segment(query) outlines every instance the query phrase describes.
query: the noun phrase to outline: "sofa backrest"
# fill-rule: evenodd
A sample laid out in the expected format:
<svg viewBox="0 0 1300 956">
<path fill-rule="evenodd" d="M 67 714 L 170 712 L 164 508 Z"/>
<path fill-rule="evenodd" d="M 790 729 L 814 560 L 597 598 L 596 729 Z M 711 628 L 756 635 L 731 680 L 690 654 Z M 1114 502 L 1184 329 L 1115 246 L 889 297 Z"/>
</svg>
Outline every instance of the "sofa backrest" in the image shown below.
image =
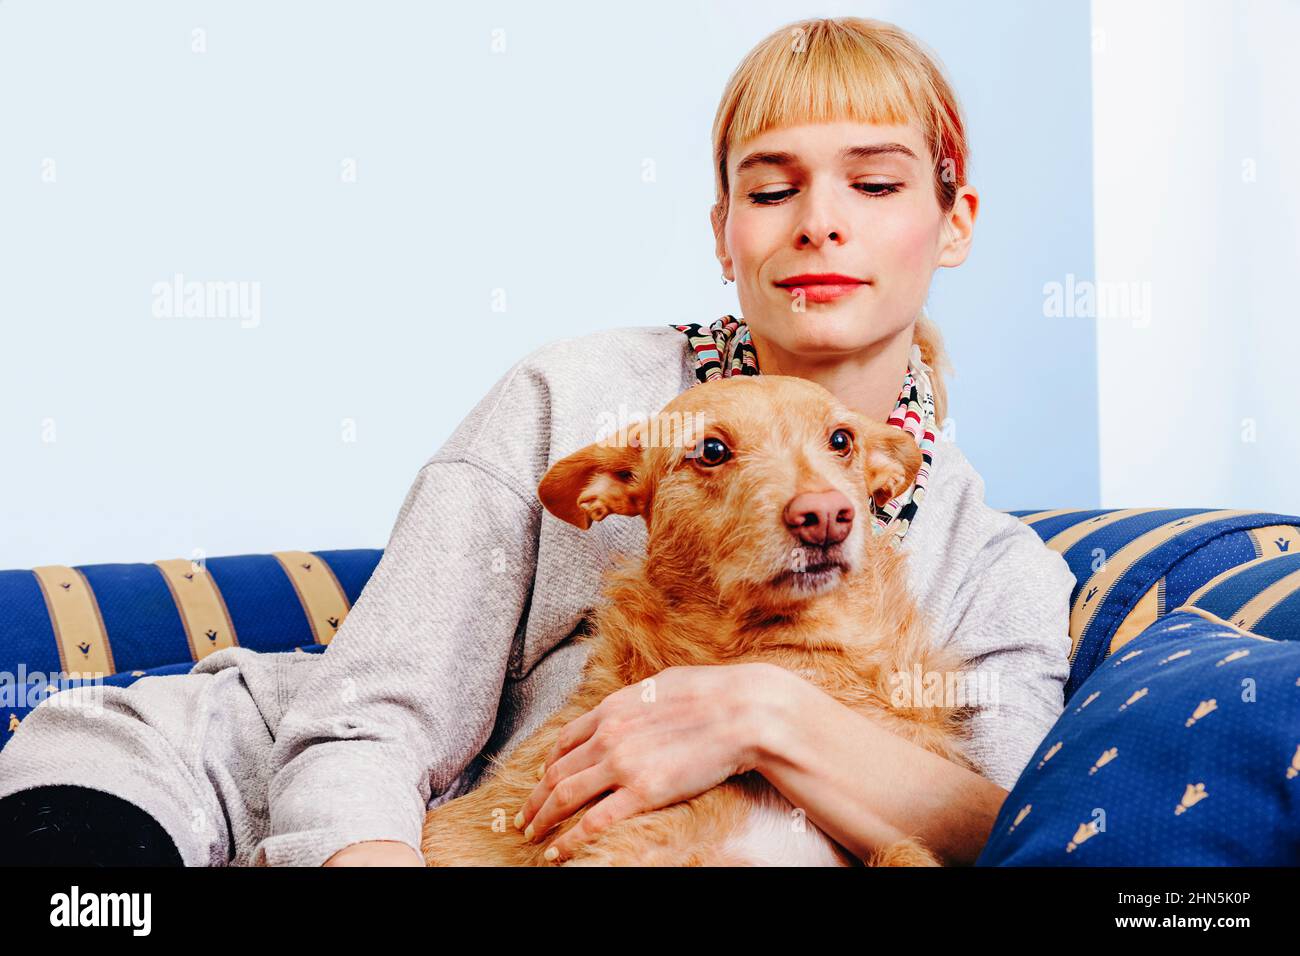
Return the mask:
<svg viewBox="0 0 1300 956">
<path fill-rule="evenodd" d="M 116 674 L 196 661 L 224 647 L 241 646 L 260 651 L 285 651 L 309 645 L 327 645 L 361 592 L 383 553 L 379 548 L 307 552 L 295 551 L 208 558 L 199 563 L 185 558 L 142 563 L 39 567 L 31 570 L 0 571 L 0 671 Z"/>
<path fill-rule="evenodd" d="M 1277 640 L 1300 639 L 1300 517 L 1270 512 L 1199 508 L 1179 509 L 1135 508 L 1091 510 L 1078 509 L 1010 511 L 1036 531 L 1048 546 L 1062 554 L 1077 580 L 1071 600 L 1071 673 L 1066 689 L 1067 701 L 1102 661 L 1157 619 L 1185 604 L 1202 607 L 1238 626 Z"/>
</svg>

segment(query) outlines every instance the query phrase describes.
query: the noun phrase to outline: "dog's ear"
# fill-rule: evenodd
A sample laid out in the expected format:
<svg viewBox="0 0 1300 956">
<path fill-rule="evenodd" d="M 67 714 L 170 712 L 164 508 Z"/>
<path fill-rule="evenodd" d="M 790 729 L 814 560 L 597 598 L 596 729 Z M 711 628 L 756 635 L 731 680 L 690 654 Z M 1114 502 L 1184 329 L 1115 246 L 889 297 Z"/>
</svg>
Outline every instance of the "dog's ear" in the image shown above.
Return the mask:
<svg viewBox="0 0 1300 956">
<path fill-rule="evenodd" d="M 538 487 L 538 495 L 545 508 L 559 518 L 583 530 L 610 514 L 634 516 L 642 514 L 644 503 L 644 421 L 635 421 L 622 430 L 555 462 L 544 475 Z"/>
<path fill-rule="evenodd" d="M 911 486 L 922 464 L 922 453 L 914 438 L 907 431 L 895 426 L 862 419 L 859 423 L 859 440 L 863 446 L 863 458 L 866 481 L 877 508 L 881 508 L 893 498 L 904 492 Z"/>
</svg>

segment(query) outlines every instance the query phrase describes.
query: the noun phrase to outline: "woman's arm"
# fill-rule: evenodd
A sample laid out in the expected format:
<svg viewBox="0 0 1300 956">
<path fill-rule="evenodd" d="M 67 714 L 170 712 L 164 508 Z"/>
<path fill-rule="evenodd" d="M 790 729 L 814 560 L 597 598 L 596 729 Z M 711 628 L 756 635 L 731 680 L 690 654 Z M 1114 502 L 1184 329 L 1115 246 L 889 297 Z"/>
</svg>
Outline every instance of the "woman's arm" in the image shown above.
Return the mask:
<svg viewBox="0 0 1300 956">
<path fill-rule="evenodd" d="M 522 625 L 536 578 L 542 507 L 536 496 L 537 466 L 546 460 L 550 421 L 552 390 L 534 352 L 509 369 L 467 415 L 439 451 L 420 468 L 405 497 L 378 565 L 325 652 L 286 703 L 268 762 L 269 827 L 254 855 L 254 864 L 302 866 L 418 862 L 422 826 L 430 796 L 447 791 L 488 741 L 496 723 L 502 688 L 522 639 Z"/>
<path fill-rule="evenodd" d="M 477 461 L 437 458 L 423 465 L 405 498 L 383 556 L 359 598 L 283 714 L 269 760 L 269 829 L 254 855 L 258 864 L 307 866 L 360 862 L 375 855 L 362 849 L 334 858 L 342 849 L 363 843 L 383 843 L 379 849 L 417 856 L 428 799 L 451 785 L 490 737 L 515 638 L 535 572 L 538 506 Z"/>
<path fill-rule="evenodd" d="M 758 711 L 753 720 L 757 742 L 755 768 L 796 807 L 803 809 L 809 819 L 858 858 L 912 835 L 949 864 L 972 864 L 984 846 L 1007 791 L 988 780 L 894 734 L 864 715 L 857 713 L 793 673 L 773 666 L 766 678 L 767 692 L 754 697 Z"/>
<path fill-rule="evenodd" d="M 553 840 L 546 858 L 560 862 L 618 820 L 694 797 L 731 776 L 756 769 L 813 823 L 861 859 L 909 835 L 920 838 L 935 853 L 951 864 L 973 863 L 984 845 L 1007 790 L 905 740 L 850 709 L 799 676 L 773 664 L 752 663 L 668 668 L 654 677 L 657 692 L 649 704 L 639 684 L 616 691 L 595 708 L 567 724 L 545 761 L 545 772 L 514 821 L 528 839 L 549 839 L 551 830 L 593 799 L 597 801 L 575 826 Z"/>
</svg>

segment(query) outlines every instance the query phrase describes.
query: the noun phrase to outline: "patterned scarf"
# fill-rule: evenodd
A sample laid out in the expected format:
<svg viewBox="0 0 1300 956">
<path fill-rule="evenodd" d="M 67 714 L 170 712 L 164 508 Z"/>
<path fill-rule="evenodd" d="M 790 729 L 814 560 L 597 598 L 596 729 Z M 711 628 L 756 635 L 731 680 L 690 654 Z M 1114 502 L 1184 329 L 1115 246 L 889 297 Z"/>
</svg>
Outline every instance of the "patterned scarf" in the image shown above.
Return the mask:
<svg viewBox="0 0 1300 956">
<path fill-rule="evenodd" d="M 870 503 L 873 520 L 873 534 L 878 535 L 890 531 L 889 545 L 896 548 L 900 545 L 923 499 L 930 472 L 935 435 L 934 399 L 930 376 L 932 371 L 922 360 L 919 346 L 913 343 L 909 363 L 894 410 L 886 422 L 905 430 L 915 439 L 922 452 L 922 464 L 911 487 L 879 508 Z M 760 375 L 756 353 L 747 324 L 731 315 L 727 315 L 708 325 L 690 324 L 671 326 L 687 336 L 696 358 L 695 373 L 700 383 L 736 375 Z"/>
</svg>

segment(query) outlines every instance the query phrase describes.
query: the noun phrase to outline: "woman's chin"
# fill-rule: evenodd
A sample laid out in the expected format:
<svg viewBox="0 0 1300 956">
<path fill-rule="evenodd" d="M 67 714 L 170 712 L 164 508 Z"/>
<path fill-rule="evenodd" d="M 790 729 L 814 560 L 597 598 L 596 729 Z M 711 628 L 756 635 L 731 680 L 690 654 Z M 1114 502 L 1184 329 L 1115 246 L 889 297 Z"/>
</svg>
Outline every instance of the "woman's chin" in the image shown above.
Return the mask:
<svg viewBox="0 0 1300 956">
<path fill-rule="evenodd" d="M 798 354 L 835 353 L 852 353 L 868 347 L 880 337 L 873 331 L 877 326 L 870 316 L 845 308 L 823 305 L 814 310 L 788 314 L 780 318 L 777 334 L 768 336 L 786 351 Z M 751 323 L 752 328 L 762 337 L 764 330 Z"/>
</svg>

